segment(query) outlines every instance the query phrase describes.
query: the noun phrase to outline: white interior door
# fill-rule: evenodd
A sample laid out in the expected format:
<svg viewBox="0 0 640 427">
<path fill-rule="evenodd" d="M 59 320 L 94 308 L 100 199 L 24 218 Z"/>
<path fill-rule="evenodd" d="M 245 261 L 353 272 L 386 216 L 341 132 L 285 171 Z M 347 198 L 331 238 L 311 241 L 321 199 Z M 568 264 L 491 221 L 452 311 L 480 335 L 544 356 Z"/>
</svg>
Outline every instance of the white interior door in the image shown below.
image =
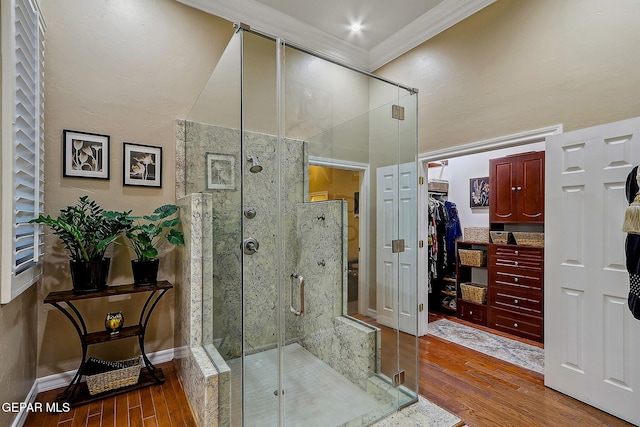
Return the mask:
<svg viewBox="0 0 640 427">
<path fill-rule="evenodd" d="M 377 265 L 376 269 L 377 283 L 377 321 L 383 325 L 415 335 L 417 331 L 417 179 L 416 164 L 412 163 L 377 168 Z M 403 253 L 392 253 L 392 240 L 403 239 L 405 244 Z"/>
<path fill-rule="evenodd" d="M 627 307 L 629 286 L 624 249 L 626 235 L 621 231 L 626 205 L 625 184 L 627 175 L 640 160 L 640 118 L 637 118 L 548 137 L 546 147 L 545 296 L 545 385 L 555 389 L 635 424 L 640 424 L 640 322 L 634 319 Z"/>
</svg>

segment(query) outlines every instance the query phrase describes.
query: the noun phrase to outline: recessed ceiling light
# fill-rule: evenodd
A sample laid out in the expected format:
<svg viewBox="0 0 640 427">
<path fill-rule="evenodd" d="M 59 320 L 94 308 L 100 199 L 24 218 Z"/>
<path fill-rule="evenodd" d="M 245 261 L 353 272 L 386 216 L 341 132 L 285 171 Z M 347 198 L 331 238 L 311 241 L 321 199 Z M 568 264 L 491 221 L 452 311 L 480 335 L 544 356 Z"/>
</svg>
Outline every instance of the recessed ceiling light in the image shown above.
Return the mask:
<svg viewBox="0 0 640 427">
<path fill-rule="evenodd" d="M 357 23 L 353 23 L 350 28 L 351 28 L 351 31 L 355 32 L 359 32 L 362 28 L 361 24 Z"/>
</svg>

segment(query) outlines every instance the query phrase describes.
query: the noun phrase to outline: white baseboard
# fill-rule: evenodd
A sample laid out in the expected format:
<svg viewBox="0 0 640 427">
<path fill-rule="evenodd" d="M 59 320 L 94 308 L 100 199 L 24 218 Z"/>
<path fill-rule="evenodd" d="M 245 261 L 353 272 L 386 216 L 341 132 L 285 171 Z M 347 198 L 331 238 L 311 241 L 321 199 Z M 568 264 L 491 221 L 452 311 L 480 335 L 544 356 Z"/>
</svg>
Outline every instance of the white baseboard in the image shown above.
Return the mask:
<svg viewBox="0 0 640 427">
<path fill-rule="evenodd" d="M 66 387 L 73 378 L 77 370 L 72 370 L 39 378 L 36 380 L 37 388 L 37 393 L 51 390 L 63 387 Z M 148 354 L 147 356 L 154 365 L 157 364 L 168 362 L 174 359 L 174 349 L 167 349 Z"/>
<path fill-rule="evenodd" d="M 23 408 L 17 415 L 12 423 L 11 427 L 22 427 L 26 421 L 29 414 L 27 408 Z M 27 405 L 32 404 L 35 402 L 36 397 L 38 393 L 38 380 L 36 379 L 33 384 L 24 401 Z"/>
<path fill-rule="evenodd" d="M 369 308 L 367 311 L 367 316 L 374 318 L 374 319 L 377 318 L 377 311 L 373 309 Z"/>
</svg>

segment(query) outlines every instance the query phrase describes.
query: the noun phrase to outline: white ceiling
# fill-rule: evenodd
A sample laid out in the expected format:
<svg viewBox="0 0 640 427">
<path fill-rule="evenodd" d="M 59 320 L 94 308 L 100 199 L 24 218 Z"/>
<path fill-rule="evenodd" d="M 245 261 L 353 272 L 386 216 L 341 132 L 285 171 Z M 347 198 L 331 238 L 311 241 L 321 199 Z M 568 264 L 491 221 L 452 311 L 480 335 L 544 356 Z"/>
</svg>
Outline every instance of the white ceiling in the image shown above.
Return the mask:
<svg viewBox="0 0 640 427">
<path fill-rule="evenodd" d="M 324 54 L 355 67 L 372 71 L 392 60 L 490 4 L 496 0 L 177 0 L 183 3 L 234 22 L 242 22 L 253 28 Z M 351 33 L 350 25 L 355 22 L 361 23 L 362 29 L 359 33 Z"/>
</svg>

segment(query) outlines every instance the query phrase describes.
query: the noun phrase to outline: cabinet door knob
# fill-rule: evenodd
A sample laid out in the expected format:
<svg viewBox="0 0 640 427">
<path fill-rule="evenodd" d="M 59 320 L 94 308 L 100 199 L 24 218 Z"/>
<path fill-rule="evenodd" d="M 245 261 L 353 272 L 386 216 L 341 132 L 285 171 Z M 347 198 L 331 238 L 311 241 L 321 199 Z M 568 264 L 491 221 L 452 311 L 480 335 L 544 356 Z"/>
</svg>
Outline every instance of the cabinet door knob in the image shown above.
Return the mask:
<svg viewBox="0 0 640 427">
<path fill-rule="evenodd" d="M 515 264 L 516 267 L 520 264 L 516 261 Z"/>
<path fill-rule="evenodd" d="M 471 309 L 469 313 L 471 316 L 473 313 L 473 312 Z"/>
<path fill-rule="evenodd" d="M 517 187 L 517 191 L 521 191 L 522 189 L 522 187 Z"/>
<path fill-rule="evenodd" d="M 514 299 L 514 304 L 518 304 L 518 299 Z"/>
<path fill-rule="evenodd" d="M 512 187 L 511 190 L 514 191 L 516 190 L 516 187 Z"/>
<path fill-rule="evenodd" d="M 517 250 L 516 249 L 514 253 L 516 254 L 514 255 L 519 255 L 519 251 Z"/>
<path fill-rule="evenodd" d="M 514 327 L 517 328 L 518 328 L 519 324 L 518 326 L 518 323 L 514 323 Z"/>
<path fill-rule="evenodd" d="M 519 282 L 519 278 L 515 277 L 517 278 L 514 278 L 514 282 L 517 283 Z"/>
</svg>

